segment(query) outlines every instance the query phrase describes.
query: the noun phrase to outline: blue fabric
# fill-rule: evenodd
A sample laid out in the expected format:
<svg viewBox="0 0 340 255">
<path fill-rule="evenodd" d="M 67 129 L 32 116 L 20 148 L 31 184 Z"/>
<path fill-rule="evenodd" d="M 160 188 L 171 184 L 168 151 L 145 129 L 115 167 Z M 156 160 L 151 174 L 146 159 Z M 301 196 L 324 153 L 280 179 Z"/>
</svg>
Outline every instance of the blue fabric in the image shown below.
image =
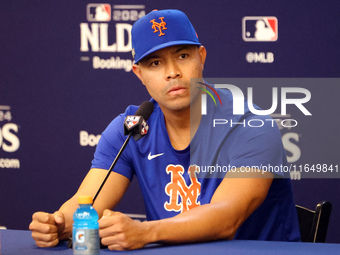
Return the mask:
<svg viewBox="0 0 340 255">
<path fill-rule="evenodd" d="M 136 142 L 131 139 L 113 171 L 132 179 L 136 174 L 142 191 L 148 220 L 154 220 L 172 217 L 187 209 L 195 202 L 201 205 L 209 203 L 216 189 L 223 179 L 225 172 L 212 175 L 203 171 L 205 166 L 231 166 L 235 167 L 268 165 L 273 166 L 283 166 L 287 164 L 279 130 L 272 122 L 266 120 L 266 125 L 257 128 L 246 125 L 217 125 L 213 127 L 213 119 L 222 119 L 233 120 L 233 122 L 246 123 L 252 119 L 271 119 L 267 116 L 254 116 L 245 105 L 245 115 L 232 115 L 232 96 L 228 90 L 220 89 L 218 91 L 224 106 L 215 106 L 212 100 L 208 100 L 208 114 L 202 117 L 201 123 L 189 147 L 180 151 L 174 149 L 171 144 L 166 129 L 163 114 L 156 101 L 151 100 L 155 107 L 153 112 L 148 121 L 150 127 L 148 135 Z M 300 236 L 296 212 L 289 178 L 274 178 L 267 197 L 263 203 L 243 224 L 237 232 L 235 239 L 290 241 L 300 241 Z M 97 147 L 92 165 L 93 168 L 109 169 L 110 165 L 125 139 L 123 132 L 123 123 L 126 116 L 134 114 L 138 107 L 134 106 L 129 106 L 124 114 L 119 115 L 104 131 Z M 170 190 L 171 185 L 179 183 L 182 178 L 186 181 L 176 186 L 178 193 L 177 199 L 178 209 L 169 209 L 167 204 L 174 203 L 171 199 Z M 200 166 L 201 171 L 197 179 L 190 179 L 189 170 L 190 164 Z M 196 200 L 186 200 L 193 194 L 197 193 L 195 180 L 200 183 L 200 191 Z M 175 169 L 183 171 L 179 179 L 174 180 L 171 171 Z M 275 173 L 279 177 L 288 177 L 283 171 Z M 148 160 L 149 153 L 152 155 L 163 154 L 155 158 Z M 183 206 L 186 201 L 188 206 Z"/>
<path fill-rule="evenodd" d="M 340 244 L 318 243 L 275 242 L 257 241 L 231 240 L 233 241 L 225 241 L 207 242 L 195 244 L 173 245 L 159 246 L 155 244 L 145 246 L 145 248 L 131 251 L 111 251 L 107 249 L 101 249 L 99 254 L 115 255 L 113 254 L 155 255 L 163 254 L 161 255 L 186 255 L 190 254 L 201 255 L 211 254 L 218 255 L 225 255 L 229 254 L 236 255 L 288 255 L 297 255 L 306 254 L 310 255 L 329 254 L 339 254 Z M 19 255 L 23 254 L 28 255 L 72 255 L 73 251 L 67 247 L 67 241 L 62 241 L 56 247 L 48 248 L 38 248 L 32 239 L 30 231 L 8 230 L 0 230 L 1 242 L 1 253 L 5 255 Z"/>
</svg>

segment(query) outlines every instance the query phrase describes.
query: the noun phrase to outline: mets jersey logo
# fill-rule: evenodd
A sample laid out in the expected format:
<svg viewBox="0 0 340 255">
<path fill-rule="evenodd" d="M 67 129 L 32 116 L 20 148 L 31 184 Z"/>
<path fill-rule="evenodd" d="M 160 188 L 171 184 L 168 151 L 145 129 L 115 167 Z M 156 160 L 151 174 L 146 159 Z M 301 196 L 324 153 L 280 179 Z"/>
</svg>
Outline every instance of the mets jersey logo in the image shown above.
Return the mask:
<svg viewBox="0 0 340 255">
<path fill-rule="evenodd" d="M 200 205 L 200 201 L 197 201 L 201 191 L 201 183 L 197 179 L 196 174 L 198 167 L 194 165 L 189 167 L 188 173 L 190 176 L 191 183 L 188 187 L 183 177 L 184 169 L 182 165 L 168 165 L 166 169 L 167 174 L 171 174 L 171 181 L 166 185 L 165 190 L 166 194 L 170 197 L 169 202 L 164 202 L 164 207 L 167 211 L 184 212 Z"/>
<path fill-rule="evenodd" d="M 159 36 L 165 35 L 162 31 L 162 30 L 166 30 L 168 28 L 164 27 L 166 26 L 166 22 L 163 21 L 164 17 L 160 17 L 161 22 L 160 23 L 156 22 L 155 23 L 155 19 L 153 19 L 149 22 L 152 23 L 152 27 L 150 28 L 154 29 L 154 33 L 159 32 L 160 32 Z"/>
</svg>

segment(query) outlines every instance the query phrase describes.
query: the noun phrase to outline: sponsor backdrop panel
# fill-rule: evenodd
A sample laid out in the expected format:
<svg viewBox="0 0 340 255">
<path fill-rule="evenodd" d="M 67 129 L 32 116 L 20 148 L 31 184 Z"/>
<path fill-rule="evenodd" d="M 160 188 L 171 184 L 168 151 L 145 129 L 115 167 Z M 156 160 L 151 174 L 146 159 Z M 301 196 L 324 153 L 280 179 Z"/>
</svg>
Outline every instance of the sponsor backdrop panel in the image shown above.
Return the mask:
<svg viewBox="0 0 340 255">
<path fill-rule="evenodd" d="M 63 0 L 56 2 L 5 0 L 0 3 L 1 24 L 0 35 L 1 40 L 0 99 L 0 225 L 15 229 L 27 229 L 32 213 L 39 210 L 52 212 L 74 193 L 90 167 L 96 144 L 107 124 L 130 104 L 139 104 L 150 97 L 144 87 L 132 73 L 131 40 L 129 32 L 135 20 L 154 9 L 175 8 L 186 12 L 194 25 L 201 42 L 206 46 L 208 53 L 204 76 L 214 78 L 245 78 L 252 77 L 301 78 L 330 78 L 339 77 L 340 55 L 339 47 L 340 29 L 337 17 L 340 7 L 339 1 L 289 1 L 282 4 L 267 0 L 259 2 L 250 1 L 208 1 L 204 2 L 184 1 L 161 2 L 157 1 L 69 1 Z M 313 115 L 308 117 L 295 107 L 288 108 L 287 113 L 298 122 L 298 126 L 289 128 L 287 121 L 281 128 L 283 141 L 290 161 L 296 165 L 315 164 L 339 165 L 338 128 L 340 123 L 337 117 L 339 106 L 337 99 L 340 89 L 337 81 L 330 83 L 322 82 L 304 83 L 300 86 L 310 91 L 311 99 L 304 105 Z M 335 216 L 340 213 L 340 202 L 338 196 L 340 180 L 336 178 L 325 178 L 309 179 L 293 175 L 294 193 L 298 204 L 312 207 L 320 200 L 327 199 L 333 203 L 333 212 L 327 242 L 340 242 L 340 225 Z M 127 213 L 144 214 L 143 203 L 137 182 L 133 182 L 127 194 L 117 209 Z M 254 85 L 254 102 L 267 109 L 271 106 L 271 85 L 262 87 Z M 274 118 L 282 118 L 279 107 Z M 297 86 L 281 84 L 277 86 Z"/>
</svg>

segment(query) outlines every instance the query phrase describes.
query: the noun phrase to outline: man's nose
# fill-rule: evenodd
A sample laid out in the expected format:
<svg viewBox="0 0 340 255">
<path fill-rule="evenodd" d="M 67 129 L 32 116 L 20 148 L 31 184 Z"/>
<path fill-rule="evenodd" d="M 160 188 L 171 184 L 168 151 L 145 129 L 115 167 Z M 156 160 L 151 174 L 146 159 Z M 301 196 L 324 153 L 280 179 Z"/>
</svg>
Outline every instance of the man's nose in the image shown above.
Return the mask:
<svg viewBox="0 0 340 255">
<path fill-rule="evenodd" d="M 172 79 L 177 78 L 182 76 L 182 74 L 180 69 L 177 63 L 175 62 L 177 61 L 170 61 L 167 63 L 166 72 L 166 78 L 168 79 Z"/>
</svg>

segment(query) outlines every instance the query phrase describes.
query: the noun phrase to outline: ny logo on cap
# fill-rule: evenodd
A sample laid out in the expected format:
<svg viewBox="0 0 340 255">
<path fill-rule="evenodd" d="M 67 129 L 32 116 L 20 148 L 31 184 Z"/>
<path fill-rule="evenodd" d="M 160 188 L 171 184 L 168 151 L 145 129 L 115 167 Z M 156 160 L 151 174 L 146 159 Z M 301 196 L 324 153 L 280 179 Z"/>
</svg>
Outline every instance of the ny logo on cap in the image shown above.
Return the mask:
<svg viewBox="0 0 340 255">
<path fill-rule="evenodd" d="M 164 17 L 160 17 L 161 22 L 160 23 L 156 22 L 155 23 L 155 19 L 153 19 L 149 22 L 151 23 L 152 21 L 152 27 L 150 28 L 154 29 L 154 33 L 159 32 L 160 32 L 159 36 L 166 35 L 162 32 L 162 28 L 164 30 L 168 29 L 164 26 L 166 26 L 166 22 L 163 21 Z"/>
</svg>

